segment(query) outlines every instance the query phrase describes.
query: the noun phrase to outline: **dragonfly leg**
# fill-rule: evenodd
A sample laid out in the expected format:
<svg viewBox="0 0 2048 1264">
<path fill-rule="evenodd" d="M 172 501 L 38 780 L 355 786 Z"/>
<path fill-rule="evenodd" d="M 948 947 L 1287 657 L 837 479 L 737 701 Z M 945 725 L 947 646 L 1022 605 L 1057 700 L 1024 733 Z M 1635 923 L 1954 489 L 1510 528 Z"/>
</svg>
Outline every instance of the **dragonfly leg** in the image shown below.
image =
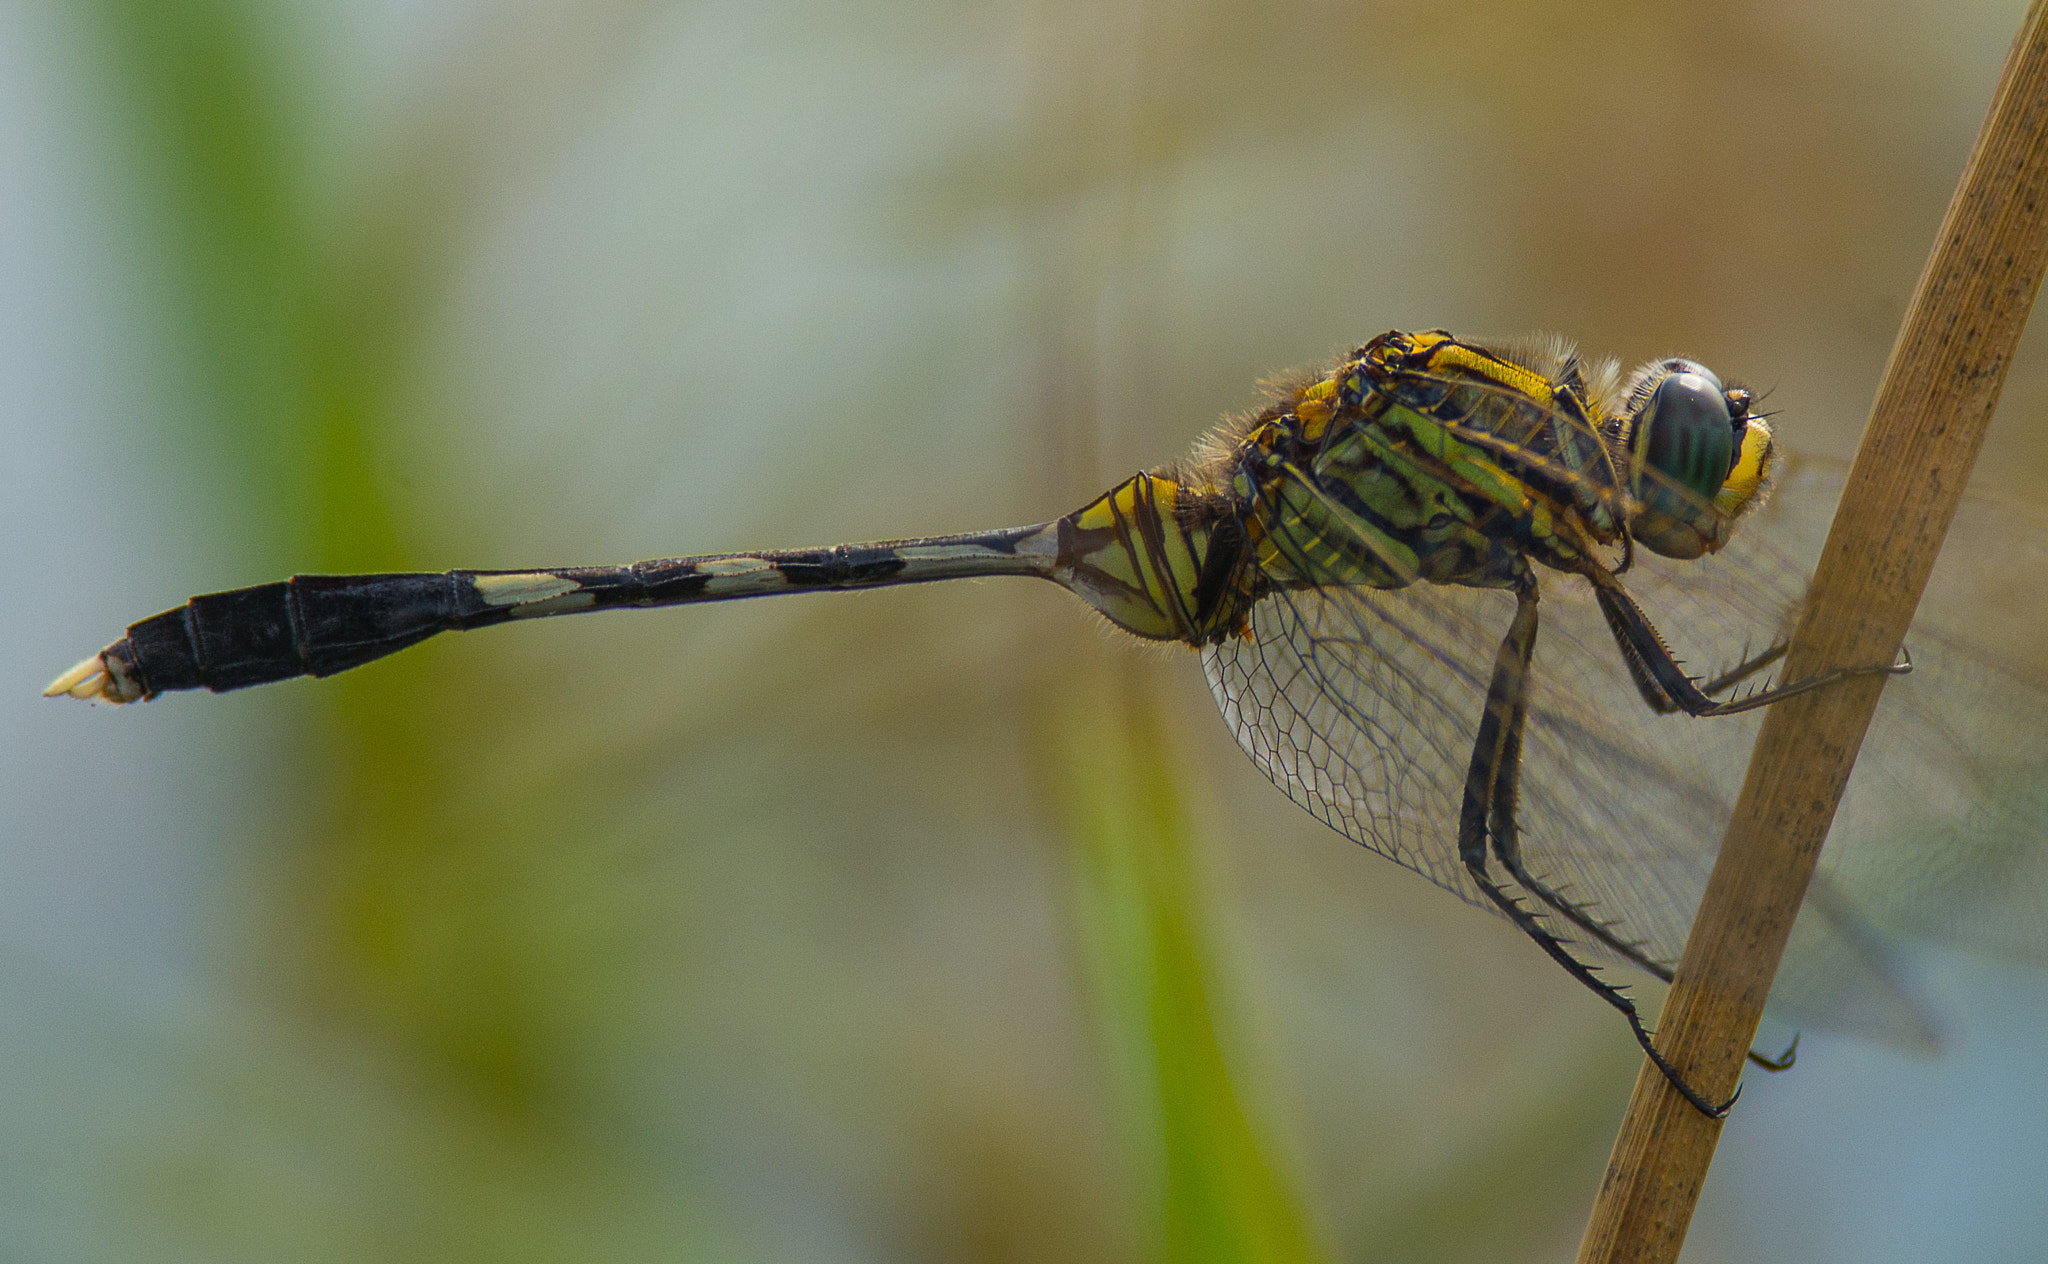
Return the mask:
<svg viewBox="0 0 2048 1264">
<path fill-rule="evenodd" d="M 1512 789 L 1516 778 L 1505 769 L 1496 781 L 1495 798 L 1489 825 L 1495 855 L 1520 886 L 1535 896 L 1542 903 L 1621 956 L 1668 985 L 1675 977 L 1672 968 L 1643 952 L 1641 944 L 1622 939 L 1613 932 L 1613 924 L 1599 920 L 1584 905 L 1568 899 L 1527 869 L 1520 852 Z M 1774 1057 L 1751 1050 L 1746 1054 L 1748 1062 L 1773 1073 L 1790 1069 L 1796 1062 L 1797 1034 L 1783 1053 Z M 1510 753 L 1519 758 L 1519 749 Z"/>
<path fill-rule="evenodd" d="M 1493 853 L 1516 882 L 1541 903 L 1620 956 L 1667 984 L 1674 979 L 1672 968 L 1645 953 L 1641 945 L 1615 935 L 1612 925 L 1595 917 L 1587 907 L 1564 896 L 1528 869 L 1520 851 L 1516 811 L 1522 738 L 1527 709 L 1526 681 L 1536 632 L 1536 596 L 1533 584 L 1525 595 L 1518 590 L 1517 618 L 1502 646 L 1488 708 L 1491 716 L 1495 694 L 1507 698 L 1508 716 L 1502 724 L 1497 756 L 1489 774 L 1480 775 L 1476 750 L 1473 774 L 1468 774 L 1466 806 L 1469 817 L 1475 791 L 1488 784 L 1485 833 L 1491 840 Z M 1708 693 L 1720 692 L 1783 657 L 1787 646 L 1780 642 L 1701 687 Z M 1750 1050 L 1746 1058 L 1760 1068 L 1776 1073 L 1790 1068 L 1796 1061 L 1797 1036 L 1776 1058 Z M 1469 866 L 1473 859 L 1461 830 L 1461 851 Z M 1611 1000 L 1604 985 L 1592 987 L 1596 994 Z M 1485 858 L 1481 838 L 1480 863 Z"/>
<path fill-rule="evenodd" d="M 1495 852 L 1519 885 L 1533 894 L 1544 904 L 1617 953 L 1666 984 L 1673 982 L 1674 972 L 1670 967 L 1644 953 L 1639 944 L 1621 939 L 1613 933 L 1612 925 L 1598 920 L 1582 905 L 1567 899 L 1529 871 L 1521 860 L 1510 807 L 1506 816 L 1502 816 L 1497 805 L 1493 830 Z M 1775 1073 L 1790 1069 L 1796 1062 L 1798 1038 L 1796 1033 L 1787 1048 L 1775 1057 L 1750 1050 L 1746 1055 L 1749 1062 L 1764 1070 Z"/>
<path fill-rule="evenodd" d="M 1529 673 L 1538 626 L 1538 589 L 1533 576 L 1523 576 L 1516 589 L 1517 610 L 1499 650 L 1482 713 L 1461 803 L 1458 843 L 1461 860 L 1469 867 L 1485 868 L 1490 819 L 1495 802 L 1504 797 L 1510 801 L 1515 796 Z"/>
<path fill-rule="evenodd" d="M 1528 870 L 1520 853 L 1516 810 L 1522 742 L 1528 703 L 1527 682 L 1538 624 L 1536 586 L 1532 583 L 1517 591 L 1517 614 L 1499 653 L 1479 746 L 1489 757 L 1482 762 L 1477 751 L 1468 779 L 1461 823 L 1461 856 L 1470 864 L 1477 849 L 1482 860 L 1485 841 L 1490 836 L 1493 854 L 1524 889 L 1610 949 L 1667 983 L 1671 978 L 1671 969 L 1642 952 L 1641 945 L 1622 939 L 1583 906 L 1564 897 Z M 1483 803 L 1483 822 L 1478 821 Z"/>
<path fill-rule="evenodd" d="M 1740 1086 L 1725 1102 L 1713 1103 L 1688 1083 L 1683 1074 L 1658 1051 L 1632 1000 L 1622 990 L 1600 978 L 1593 968 L 1573 957 L 1565 943 L 1544 928 L 1539 917 L 1526 909 L 1519 900 L 1505 891 L 1487 877 L 1482 866 L 1468 864 L 1468 871 L 1480 889 L 1506 916 L 1573 977 L 1623 1014 L 1644 1053 L 1678 1092 L 1694 1107 L 1711 1118 L 1724 1118 L 1740 1094 Z"/>
<path fill-rule="evenodd" d="M 1671 714 L 1681 709 L 1637 646 L 1617 625 L 1603 598 L 1601 602 L 1603 612 L 1631 678 L 1646 706 L 1656 714 Z M 1599 572 L 1612 581 L 1611 573 Z M 1596 593 L 1602 591 L 1596 580 Z M 1643 619 L 1644 626 L 1648 626 L 1648 619 Z M 1650 628 L 1651 635 L 1655 637 L 1655 630 Z M 1657 638 L 1661 650 L 1661 638 Z"/>
<path fill-rule="evenodd" d="M 1747 1055 L 1748 1061 L 1761 1068 L 1775 1073 L 1790 1069 L 1796 1064 L 1799 1035 L 1795 1032 L 1786 1049 L 1774 1058 L 1751 1050 Z"/>
<path fill-rule="evenodd" d="M 1746 659 L 1719 676 L 1701 683 L 1700 688 L 1703 693 L 1710 695 L 1719 694 L 1750 678 L 1783 658 L 1789 650 L 1789 641 L 1779 641 L 1763 651 Z"/>
<path fill-rule="evenodd" d="M 1609 628 L 1646 702 L 1659 713 L 1678 709 L 1697 717 L 1733 714 L 1753 709 L 1854 676 L 1907 674 L 1911 669 L 1911 658 L 1902 653 L 1899 661 L 1888 665 L 1833 669 L 1787 684 L 1761 690 L 1738 699 L 1716 701 L 1687 675 L 1644 612 L 1615 577 L 1603 569 L 1593 565 L 1582 572 L 1589 579 Z M 1767 664 L 1758 658 L 1709 684 L 1725 688 Z"/>
<path fill-rule="evenodd" d="M 1536 591 L 1533 585 L 1519 595 L 1516 622 L 1503 644 L 1496 667 L 1495 691 L 1506 694 L 1509 713 L 1503 726 L 1500 747 L 1487 792 L 1486 833 L 1490 836 L 1493 852 L 1517 883 L 1547 906 L 1615 952 L 1668 984 L 1671 969 L 1642 952 L 1641 945 L 1623 939 L 1582 905 L 1567 899 L 1529 871 L 1522 859 L 1516 815 L 1522 742 L 1528 703 L 1527 679 L 1536 631 Z M 1468 781 L 1468 797 L 1479 788 Z"/>
<path fill-rule="evenodd" d="M 1461 807 L 1459 854 L 1475 884 L 1511 921 L 1579 982 L 1622 1013 L 1644 1052 L 1679 1093 L 1698 1110 L 1713 1118 L 1724 1118 L 1736 1097 L 1717 1105 L 1693 1088 L 1657 1049 L 1634 1003 L 1622 989 L 1601 978 L 1593 967 L 1572 956 L 1567 943 L 1545 927 L 1541 918 L 1493 880 L 1486 870 L 1488 835 L 1496 826 L 1495 851 L 1519 882 L 1526 871 L 1520 863 L 1513 821 L 1529 675 L 1538 623 L 1537 586 L 1532 576 L 1516 588 L 1517 611 L 1499 652 L 1482 715 Z M 1641 958 L 1639 950 L 1629 948 L 1593 919 L 1538 883 L 1530 887 L 1567 918 L 1633 959 Z"/>
</svg>

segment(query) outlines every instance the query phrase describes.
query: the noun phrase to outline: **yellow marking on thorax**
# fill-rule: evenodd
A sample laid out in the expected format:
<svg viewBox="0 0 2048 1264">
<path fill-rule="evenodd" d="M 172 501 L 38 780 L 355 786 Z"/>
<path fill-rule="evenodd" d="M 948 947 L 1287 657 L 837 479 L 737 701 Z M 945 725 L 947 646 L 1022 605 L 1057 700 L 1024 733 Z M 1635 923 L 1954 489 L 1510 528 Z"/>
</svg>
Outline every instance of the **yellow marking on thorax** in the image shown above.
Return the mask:
<svg viewBox="0 0 2048 1264">
<path fill-rule="evenodd" d="M 1431 370 L 1458 369 L 1526 395 L 1545 407 L 1554 404 L 1554 388 L 1549 379 L 1524 367 L 1480 353 L 1458 343 L 1447 341 L 1430 352 L 1429 362 Z"/>
<path fill-rule="evenodd" d="M 1337 411 L 1334 401 L 1339 385 L 1334 379 L 1325 379 L 1297 392 L 1294 410 L 1302 439 L 1312 443 L 1319 441 L 1328 424 Z"/>
</svg>

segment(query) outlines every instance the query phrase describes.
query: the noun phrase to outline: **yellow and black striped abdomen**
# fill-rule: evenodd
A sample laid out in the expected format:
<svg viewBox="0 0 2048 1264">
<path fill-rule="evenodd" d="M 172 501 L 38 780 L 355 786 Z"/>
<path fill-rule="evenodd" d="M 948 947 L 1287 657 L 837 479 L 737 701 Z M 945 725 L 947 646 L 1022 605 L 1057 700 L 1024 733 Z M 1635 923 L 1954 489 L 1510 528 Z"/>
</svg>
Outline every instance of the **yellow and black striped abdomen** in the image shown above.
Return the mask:
<svg viewBox="0 0 2048 1264">
<path fill-rule="evenodd" d="M 1225 497 L 1198 491 L 1164 474 L 1140 473 L 1058 522 L 1058 562 L 1054 577 L 1120 627 L 1144 639 L 1181 641 L 1196 645 L 1214 643 L 1240 630 L 1257 592 L 1257 579 L 1237 512 Z"/>
</svg>

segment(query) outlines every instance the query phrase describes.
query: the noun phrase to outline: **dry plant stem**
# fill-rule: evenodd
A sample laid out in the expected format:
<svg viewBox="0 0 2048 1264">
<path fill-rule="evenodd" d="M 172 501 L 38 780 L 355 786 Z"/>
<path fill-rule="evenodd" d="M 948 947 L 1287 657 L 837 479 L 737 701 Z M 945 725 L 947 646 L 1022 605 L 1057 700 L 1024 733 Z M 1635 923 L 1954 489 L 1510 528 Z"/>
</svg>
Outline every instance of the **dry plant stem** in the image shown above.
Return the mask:
<svg viewBox="0 0 2048 1264">
<path fill-rule="evenodd" d="M 1835 667 L 1889 662 L 1903 638 L 1971 468 L 2048 259 L 2048 0 L 2034 0 L 2021 28 L 1893 351 L 1785 669 L 1787 680 Z M 1881 678 L 1859 678 L 1770 707 L 1723 845 L 1659 1024 L 1658 1046 L 1709 1098 L 1732 1093 L 1807 883 L 1884 683 Z M 1722 1125 L 1689 1106 L 1647 1062 L 1634 1089 L 1579 1255 L 1580 1264 L 1676 1260 Z"/>
</svg>

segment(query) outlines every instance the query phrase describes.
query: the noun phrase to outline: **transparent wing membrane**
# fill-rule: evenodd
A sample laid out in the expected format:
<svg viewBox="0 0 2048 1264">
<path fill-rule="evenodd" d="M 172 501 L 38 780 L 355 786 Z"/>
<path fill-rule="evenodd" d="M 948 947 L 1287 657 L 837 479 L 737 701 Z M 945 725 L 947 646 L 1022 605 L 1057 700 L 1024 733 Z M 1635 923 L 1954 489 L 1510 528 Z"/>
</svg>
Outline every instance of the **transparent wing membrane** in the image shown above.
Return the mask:
<svg viewBox="0 0 2048 1264">
<path fill-rule="evenodd" d="M 1988 559 L 2048 553 L 2048 529 L 2014 508 L 1977 500 L 1961 514 L 1911 640 L 1915 672 L 1889 683 L 1773 995 L 1773 1007 L 1795 1020 L 1927 1045 L 1935 1028 L 1903 980 L 1889 935 L 1904 932 L 2032 960 L 2048 956 L 2048 687 L 2018 666 L 2037 645 L 1988 645 L 1998 633 L 2048 628 L 2048 598 L 2007 592 L 2007 569 Z M 1514 610 L 1510 593 L 1420 584 L 1394 591 L 1334 587 L 1273 592 L 1252 611 L 1250 635 L 1205 650 L 1203 663 L 1223 715 L 1252 761 L 1297 803 L 1344 835 L 1485 908 L 1456 851 L 1460 799 L 1493 657 Z M 1659 962 L 1675 963 L 1725 829 L 1761 714 L 1699 718 L 1651 713 L 1638 694 L 1584 581 L 1546 572 L 1520 781 L 1521 846 L 1530 871 Z M 1841 468 L 1807 460 L 1785 474 L 1774 497 L 1719 555 L 1684 563 L 1643 555 L 1627 584 L 1695 676 L 1713 677 L 1788 633 L 1842 486 Z M 1579 953 L 1619 961 L 1586 935 L 1569 935 Z"/>
</svg>

